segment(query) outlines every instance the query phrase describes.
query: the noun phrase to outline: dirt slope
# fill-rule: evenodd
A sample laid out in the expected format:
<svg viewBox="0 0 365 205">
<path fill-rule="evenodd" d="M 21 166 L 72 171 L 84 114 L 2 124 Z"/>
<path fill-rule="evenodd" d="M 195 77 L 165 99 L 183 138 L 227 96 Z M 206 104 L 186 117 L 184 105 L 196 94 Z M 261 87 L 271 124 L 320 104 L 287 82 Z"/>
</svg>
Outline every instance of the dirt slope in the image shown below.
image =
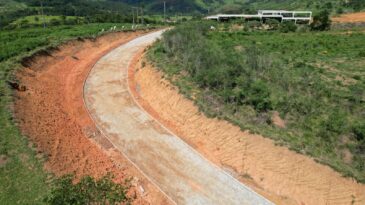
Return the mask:
<svg viewBox="0 0 365 205">
<path fill-rule="evenodd" d="M 47 160 L 45 167 L 57 175 L 75 173 L 77 177 L 88 175 L 99 177 L 104 175 L 108 172 L 114 173 L 117 181 L 122 181 L 133 176 L 131 194 L 137 196 L 134 204 L 169 204 L 167 198 L 163 195 L 133 166 L 117 151 L 113 147 L 110 142 L 98 132 L 84 107 L 83 98 L 83 84 L 89 71 L 97 60 L 112 49 L 142 34 L 142 32 L 134 33 L 114 33 L 105 35 L 95 40 L 82 40 L 70 42 L 47 54 L 43 54 L 25 62 L 25 68 L 20 70 L 17 76 L 22 85 L 26 85 L 26 91 L 16 93 L 14 111 L 22 131 L 37 145 L 38 150 L 46 156 Z"/>
<path fill-rule="evenodd" d="M 130 76 L 130 87 L 134 88 L 136 97 L 146 110 L 166 126 L 212 161 L 236 175 L 241 180 L 266 197 L 279 204 L 311 204 L 315 205 L 326 204 L 365 204 L 365 185 L 357 183 L 353 180 L 341 177 L 338 173 L 326 166 L 319 164 L 307 157 L 291 151 L 286 148 L 275 146 L 272 140 L 246 132 L 242 132 L 239 128 L 221 120 L 207 118 L 199 112 L 197 107 L 191 102 L 178 93 L 178 90 L 167 81 L 162 78 L 162 74 L 147 63 L 142 67 L 141 62 L 133 64 L 130 68 L 131 72 L 138 70 L 135 74 Z"/>
<path fill-rule="evenodd" d="M 354 23 L 365 22 L 365 12 L 357 12 L 359 13 L 354 13 L 344 14 L 337 17 L 333 17 L 332 20 L 333 22 L 340 23 Z"/>
</svg>

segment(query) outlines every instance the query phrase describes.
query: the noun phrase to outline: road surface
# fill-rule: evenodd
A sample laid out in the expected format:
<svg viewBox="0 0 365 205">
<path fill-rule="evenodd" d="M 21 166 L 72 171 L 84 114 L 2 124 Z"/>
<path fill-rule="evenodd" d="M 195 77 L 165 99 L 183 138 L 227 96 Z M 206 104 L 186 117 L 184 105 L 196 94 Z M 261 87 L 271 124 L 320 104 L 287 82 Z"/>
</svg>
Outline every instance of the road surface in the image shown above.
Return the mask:
<svg viewBox="0 0 365 205">
<path fill-rule="evenodd" d="M 178 137 L 170 132 L 151 117 L 135 102 L 129 90 L 128 81 L 128 66 L 135 55 L 142 49 L 154 42 L 164 31 L 158 31 L 135 39 L 117 48 L 99 60 L 92 69 L 84 86 L 84 98 L 86 106 L 92 118 L 100 130 L 113 144 L 122 153 L 165 194 L 176 204 L 206 204 L 210 205 L 217 204 L 235 204 L 239 205 L 252 204 L 273 204 L 244 185 L 227 173 L 207 160 Z"/>
</svg>

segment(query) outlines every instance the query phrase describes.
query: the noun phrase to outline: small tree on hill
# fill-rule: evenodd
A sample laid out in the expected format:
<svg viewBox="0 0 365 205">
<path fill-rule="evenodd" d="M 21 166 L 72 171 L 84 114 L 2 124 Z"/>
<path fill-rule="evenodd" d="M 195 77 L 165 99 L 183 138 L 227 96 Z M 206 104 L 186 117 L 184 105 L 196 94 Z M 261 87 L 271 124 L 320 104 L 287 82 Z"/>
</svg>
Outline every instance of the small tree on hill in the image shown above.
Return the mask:
<svg viewBox="0 0 365 205">
<path fill-rule="evenodd" d="M 329 16 L 330 14 L 328 10 L 324 10 L 319 13 L 319 14 L 314 16 L 313 21 L 310 26 L 311 28 L 311 30 L 318 31 L 320 31 L 329 30 L 331 26 L 331 21 Z"/>
</svg>

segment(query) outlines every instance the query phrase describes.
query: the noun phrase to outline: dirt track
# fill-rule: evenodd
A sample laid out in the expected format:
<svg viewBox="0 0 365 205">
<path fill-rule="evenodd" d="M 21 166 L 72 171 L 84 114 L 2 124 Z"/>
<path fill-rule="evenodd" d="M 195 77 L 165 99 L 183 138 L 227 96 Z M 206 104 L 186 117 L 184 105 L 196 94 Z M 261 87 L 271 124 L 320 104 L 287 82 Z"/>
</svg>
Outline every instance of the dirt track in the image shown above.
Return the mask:
<svg viewBox="0 0 365 205">
<path fill-rule="evenodd" d="M 19 71 L 18 78 L 22 84 L 27 88 L 26 92 L 16 92 L 14 111 L 17 119 L 24 134 L 28 136 L 37 147 L 38 151 L 46 156 L 47 160 L 45 168 L 57 175 L 75 173 L 77 177 L 88 175 L 99 177 L 111 171 L 116 177 L 116 181 L 123 181 L 128 178 L 133 177 L 132 183 L 133 187 L 130 194 L 137 197 L 134 204 L 169 204 L 168 199 L 153 185 L 126 159 L 98 132 L 84 107 L 82 95 L 83 91 L 83 84 L 89 71 L 97 60 L 112 49 L 146 32 L 137 32 L 135 33 L 114 33 L 105 35 L 95 40 L 85 40 L 73 41 L 62 46 L 46 55 L 45 54 L 34 57 L 25 68 Z"/>
<path fill-rule="evenodd" d="M 161 35 L 162 30 L 133 40 L 121 46 L 99 60 L 91 72 L 85 84 L 84 96 L 87 107 L 99 130 L 121 151 L 167 195 L 178 204 L 235 204 L 239 205 L 250 204 L 272 204 L 245 186 L 234 178 L 204 158 L 179 138 L 168 131 L 146 113 L 134 100 L 129 90 L 128 82 L 128 66 L 134 56 Z"/>
<path fill-rule="evenodd" d="M 283 147 L 275 146 L 272 140 L 246 132 L 242 132 L 239 128 L 221 120 L 208 118 L 201 114 L 195 104 L 178 93 L 178 89 L 162 78 L 162 74 L 144 60 L 143 67 L 141 61 L 131 66 L 131 72 L 136 71 L 131 77 L 130 81 L 140 103 L 151 114 L 171 130 L 212 161 L 233 173 L 252 188 L 278 204 L 309 204 L 313 205 L 330 204 L 353 204 L 360 205 L 365 204 L 365 185 L 357 183 L 353 180 L 343 177 L 328 167 L 317 163 L 308 157 L 298 154 Z"/>
</svg>

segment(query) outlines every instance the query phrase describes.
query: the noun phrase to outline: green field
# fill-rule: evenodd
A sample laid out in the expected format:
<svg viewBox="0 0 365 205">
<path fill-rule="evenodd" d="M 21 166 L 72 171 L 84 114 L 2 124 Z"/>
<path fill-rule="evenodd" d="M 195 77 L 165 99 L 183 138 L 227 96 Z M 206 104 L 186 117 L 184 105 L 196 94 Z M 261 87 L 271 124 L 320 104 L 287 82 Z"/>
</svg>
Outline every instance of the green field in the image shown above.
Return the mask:
<svg viewBox="0 0 365 205">
<path fill-rule="evenodd" d="M 29 24 L 38 25 L 42 25 L 44 21 L 44 23 L 49 24 L 54 22 L 57 21 L 61 24 L 64 21 L 76 21 L 77 17 L 73 16 L 51 16 L 45 15 L 44 17 L 41 15 L 30 15 L 32 16 L 27 16 L 19 18 L 10 24 L 16 25 Z M 78 17 L 81 19 L 84 19 L 82 18 Z"/>
<path fill-rule="evenodd" d="M 234 32 L 214 31 L 209 30 L 210 24 L 199 23 L 199 26 L 192 23 L 188 25 L 183 25 L 165 34 L 164 39 L 155 45 L 149 54 L 151 60 L 155 62 L 180 89 L 186 96 L 195 99 L 195 103 L 209 116 L 225 119 L 245 129 L 273 139 L 279 144 L 287 146 L 300 153 L 312 156 L 321 163 L 327 164 L 347 176 L 351 176 L 364 183 L 365 181 L 365 33 L 355 31 L 351 34 L 341 31 L 282 33 L 278 31 L 254 31 L 250 32 L 238 31 Z M 271 118 L 274 111 L 278 112 L 286 124 L 286 128 L 280 128 L 274 125 Z"/>
<path fill-rule="evenodd" d="M 130 29 L 130 24 L 117 24 L 95 24 L 75 26 L 65 26 L 53 27 L 45 29 L 41 28 L 19 29 L 8 31 L 0 31 L 0 108 L 0 200 L 1 204 L 42 204 L 44 198 L 49 192 L 50 186 L 46 183 L 48 174 L 43 171 L 43 161 L 42 157 L 36 157 L 36 152 L 29 144 L 27 138 L 21 135 L 13 120 L 13 116 L 11 112 L 12 96 L 12 91 L 5 81 L 14 81 L 13 73 L 17 69 L 21 67 L 20 63 L 21 59 L 34 53 L 39 50 L 58 45 L 68 40 L 80 37 L 95 37 L 103 33 L 99 32 L 103 29 L 107 30 L 111 27 L 115 25 L 120 29 L 123 26 Z"/>
</svg>

